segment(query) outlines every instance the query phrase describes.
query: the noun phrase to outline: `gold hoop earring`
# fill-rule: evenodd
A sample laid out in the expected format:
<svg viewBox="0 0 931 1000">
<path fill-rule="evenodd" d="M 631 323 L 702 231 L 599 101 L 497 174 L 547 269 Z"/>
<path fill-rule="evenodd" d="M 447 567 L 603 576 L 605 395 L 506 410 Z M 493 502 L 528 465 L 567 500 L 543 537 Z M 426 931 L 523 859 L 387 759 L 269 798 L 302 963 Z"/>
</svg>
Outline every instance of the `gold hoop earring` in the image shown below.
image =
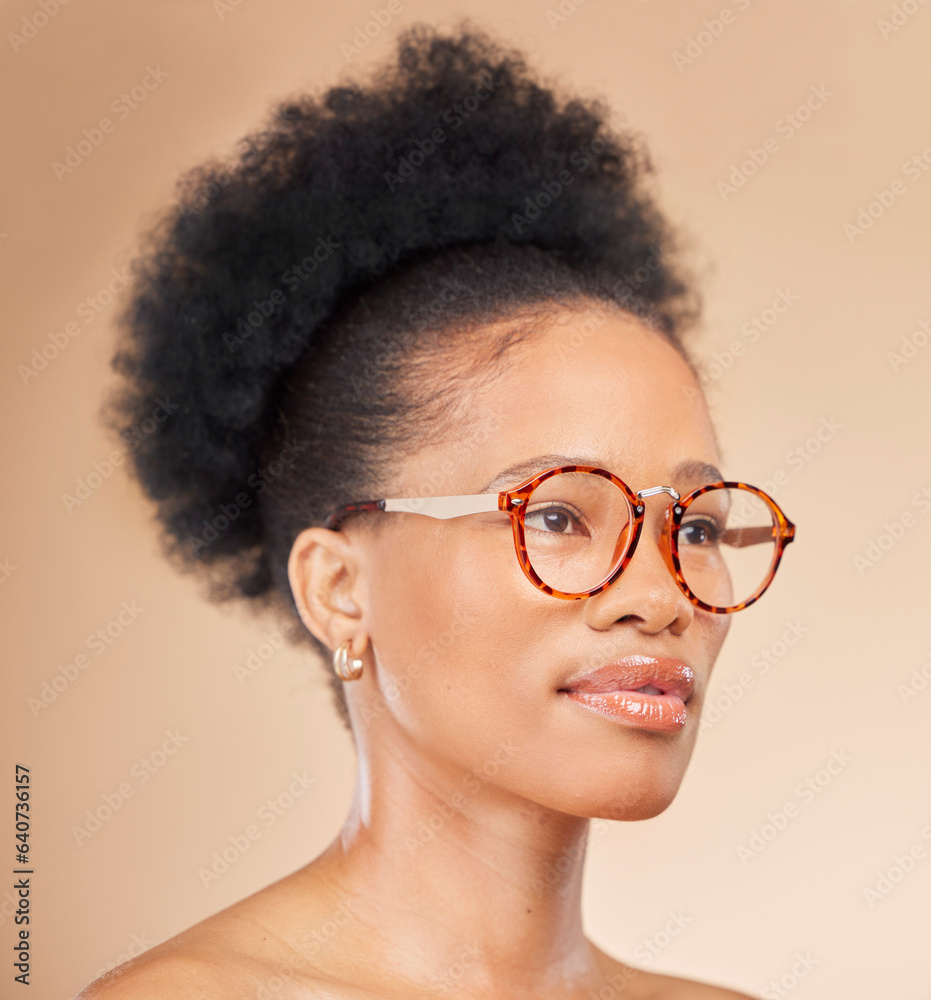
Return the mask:
<svg viewBox="0 0 931 1000">
<path fill-rule="evenodd" d="M 359 658 L 349 658 L 349 652 L 352 642 L 346 641 L 340 645 L 333 654 L 333 670 L 342 681 L 354 681 L 361 677 L 363 670 L 363 660 Z"/>
</svg>

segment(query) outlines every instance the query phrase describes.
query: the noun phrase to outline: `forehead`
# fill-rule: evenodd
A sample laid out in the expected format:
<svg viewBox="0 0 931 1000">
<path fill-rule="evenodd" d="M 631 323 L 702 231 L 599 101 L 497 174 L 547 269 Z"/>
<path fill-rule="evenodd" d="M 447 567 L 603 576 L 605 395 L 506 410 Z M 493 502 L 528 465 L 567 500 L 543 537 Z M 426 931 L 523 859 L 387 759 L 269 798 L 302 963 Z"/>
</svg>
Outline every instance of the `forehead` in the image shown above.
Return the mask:
<svg viewBox="0 0 931 1000">
<path fill-rule="evenodd" d="M 411 459 L 413 473 L 421 478 L 432 466 L 452 490 L 480 490 L 503 469 L 543 454 L 578 456 L 618 474 L 636 488 L 668 482 L 673 469 L 689 462 L 720 464 L 717 443 L 704 398 L 686 361 L 667 340 L 627 313 L 594 307 L 569 311 L 558 309 L 530 324 L 530 333 L 511 347 L 482 376 L 457 385 L 458 405 L 444 422 L 444 433 Z M 490 348 L 506 333 L 506 323 L 481 330 Z"/>
</svg>

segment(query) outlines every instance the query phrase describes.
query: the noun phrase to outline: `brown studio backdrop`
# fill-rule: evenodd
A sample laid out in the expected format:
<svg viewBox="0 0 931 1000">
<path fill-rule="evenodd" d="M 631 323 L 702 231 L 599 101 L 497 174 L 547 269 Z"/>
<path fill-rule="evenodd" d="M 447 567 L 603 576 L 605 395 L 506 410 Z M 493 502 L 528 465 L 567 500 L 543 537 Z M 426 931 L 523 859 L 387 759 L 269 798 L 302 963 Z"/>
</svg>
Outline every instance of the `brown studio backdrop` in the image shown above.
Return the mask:
<svg viewBox="0 0 931 1000">
<path fill-rule="evenodd" d="M 351 742 L 337 722 L 319 665 L 284 645 L 261 660 L 265 628 L 237 610 L 212 607 L 162 560 L 148 509 L 120 467 L 68 511 L 62 497 L 105 465 L 114 446 L 95 422 L 113 345 L 112 306 L 101 292 L 127 262 L 137 234 L 169 200 L 178 171 L 222 151 L 263 118 L 272 100 L 388 58 L 397 31 L 417 18 L 445 25 L 464 13 L 526 51 L 532 63 L 584 94 L 605 94 L 622 122 L 645 134 L 658 167 L 661 204 L 692 240 L 691 260 L 705 276 L 706 316 L 697 344 L 724 447 L 727 474 L 769 487 L 800 530 L 767 599 L 735 620 L 710 691 L 713 724 L 702 733 L 680 794 L 664 815 L 642 824 L 593 824 L 584 909 L 596 942 L 629 962 L 759 992 L 784 975 L 796 996 L 926 997 L 925 941 L 931 866 L 920 832 L 931 820 L 928 777 L 931 694 L 919 681 L 931 671 L 926 563 L 931 521 L 914 496 L 931 485 L 928 432 L 931 350 L 919 324 L 930 319 L 928 226 L 931 183 L 924 166 L 902 167 L 929 148 L 931 11 L 913 2 L 827 2 L 531 2 L 515 5 L 395 0 L 391 19 L 348 64 L 343 46 L 371 18 L 372 3 L 352 1 L 333 9 L 295 0 L 124 4 L 74 0 L 43 19 L 37 2 L 6 2 L 0 15 L 7 45 L 0 62 L 5 130 L 0 249 L 4 312 L 2 395 L 5 459 L 2 607 L 5 641 L 3 794 L 12 798 L 13 764 L 26 763 L 34 775 L 33 995 L 63 999 L 127 952 L 157 942 L 305 863 L 333 838 L 348 806 L 354 766 Z M 258 840 L 207 886 L 197 874 L 289 787 Z M 74 169 L 57 177 L 52 166 L 106 115 L 115 125 Z M 38 714 L 28 703 L 82 651 L 91 664 Z M 79 331 L 42 370 L 23 380 L 25 365 L 72 321 Z M 863 894 L 916 846 L 922 858 L 878 900 Z M 789 305 L 756 339 L 740 331 L 779 297 Z M 736 851 L 781 814 L 784 827 L 749 859 Z M 79 845 L 73 831 L 110 800 L 120 807 Z M 121 119 L 110 105 L 146 78 L 152 89 Z M 120 634 L 97 653 L 87 638 L 124 614 Z M 1 882 L 2 954 L 10 954 L 15 929 Z M 844 229 L 875 202 L 862 233 Z M 261 668 L 236 677 L 252 651 Z"/>
</svg>

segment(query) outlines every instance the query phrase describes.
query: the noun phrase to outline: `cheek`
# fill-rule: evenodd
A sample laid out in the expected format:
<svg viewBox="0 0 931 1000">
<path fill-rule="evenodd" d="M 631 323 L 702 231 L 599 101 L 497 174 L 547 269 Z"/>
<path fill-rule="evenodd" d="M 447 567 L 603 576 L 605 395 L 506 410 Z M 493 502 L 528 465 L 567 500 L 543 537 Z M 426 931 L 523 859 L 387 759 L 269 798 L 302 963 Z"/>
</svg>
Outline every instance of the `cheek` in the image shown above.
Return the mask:
<svg viewBox="0 0 931 1000">
<path fill-rule="evenodd" d="M 715 653 L 719 652 L 732 623 L 733 614 L 722 615 L 703 612 L 702 616 L 705 634 Z"/>
<path fill-rule="evenodd" d="M 695 617 L 690 630 L 694 633 L 694 642 L 700 646 L 703 663 L 707 664 L 707 672 L 709 680 L 717 658 L 721 650 L 732 623 L 733 615 L 713 614 L 696 608 Z"/>
<path fill-rule="evenodd" d="M 534 649 L 545 650 L 547 635 L 553 634 L 563 604 L 533 587 L 519 568 L 509 528 L 484 531 L 449 522 L 415 530 L 416 525 L 383 536 L 368 565 L 371 641 L 376 654 L 382 694 L 392 684 L 391 713 L 406 730 L 435 745 L 459 746 L 462 756 L 479 756 L 499 742 L 505 730 L 512 734 L 540 717 L 548 691 L 541 679 L 548 671 Z"/>
</svg>

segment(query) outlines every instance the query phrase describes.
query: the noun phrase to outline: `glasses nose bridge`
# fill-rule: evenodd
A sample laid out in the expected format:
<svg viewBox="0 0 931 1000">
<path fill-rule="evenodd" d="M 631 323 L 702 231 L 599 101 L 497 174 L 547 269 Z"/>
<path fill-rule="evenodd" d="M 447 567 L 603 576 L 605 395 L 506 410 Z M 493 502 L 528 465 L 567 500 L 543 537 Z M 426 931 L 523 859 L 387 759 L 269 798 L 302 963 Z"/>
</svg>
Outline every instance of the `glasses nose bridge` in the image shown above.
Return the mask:
<svg viewBox="0 0 931 1000">
<path fill-rule="evenodd" d="M 666 493 L 672 502 L 666 505 L 663 514 L 663 523 L 657 541 L 661 557 L 669 572 L 678 584 L 678 575 L 672 557 L 672 536 L 673 519 L 671 515 L 671 503 L 677 502 L 681 499 L 681 495 L 672 486 L 657 486 L 635 492 L 639 502 L 638 512 L 642 518 L 645 511 L 644 499 Z"/>
<path fill-rule="evenodd" d="M 657 486 L 638 491 L 635 495 L 638 501 L 635 512 L 642 525 L 646 510 L 644 502 L 645 498 L 667 494 L 670 499 L 663 511 L 663 526 L 661 530 L 660 547 L 666 551 L 663 556 L 675 576 L 675 572 L 671 559 L 671 520 L 672 504 L 677 503 L 681 498 L 679 493 L 672 486 Z"/>
<path fill-rule="evenodd" d="M 642 490 L 637 492 L 636 497 L 640 500 L 663 493 L 667 493 L 675 502 L 681 499 L 680 494 L 673 488 L 669 486 L 658 486 Z"/>
</svg>

